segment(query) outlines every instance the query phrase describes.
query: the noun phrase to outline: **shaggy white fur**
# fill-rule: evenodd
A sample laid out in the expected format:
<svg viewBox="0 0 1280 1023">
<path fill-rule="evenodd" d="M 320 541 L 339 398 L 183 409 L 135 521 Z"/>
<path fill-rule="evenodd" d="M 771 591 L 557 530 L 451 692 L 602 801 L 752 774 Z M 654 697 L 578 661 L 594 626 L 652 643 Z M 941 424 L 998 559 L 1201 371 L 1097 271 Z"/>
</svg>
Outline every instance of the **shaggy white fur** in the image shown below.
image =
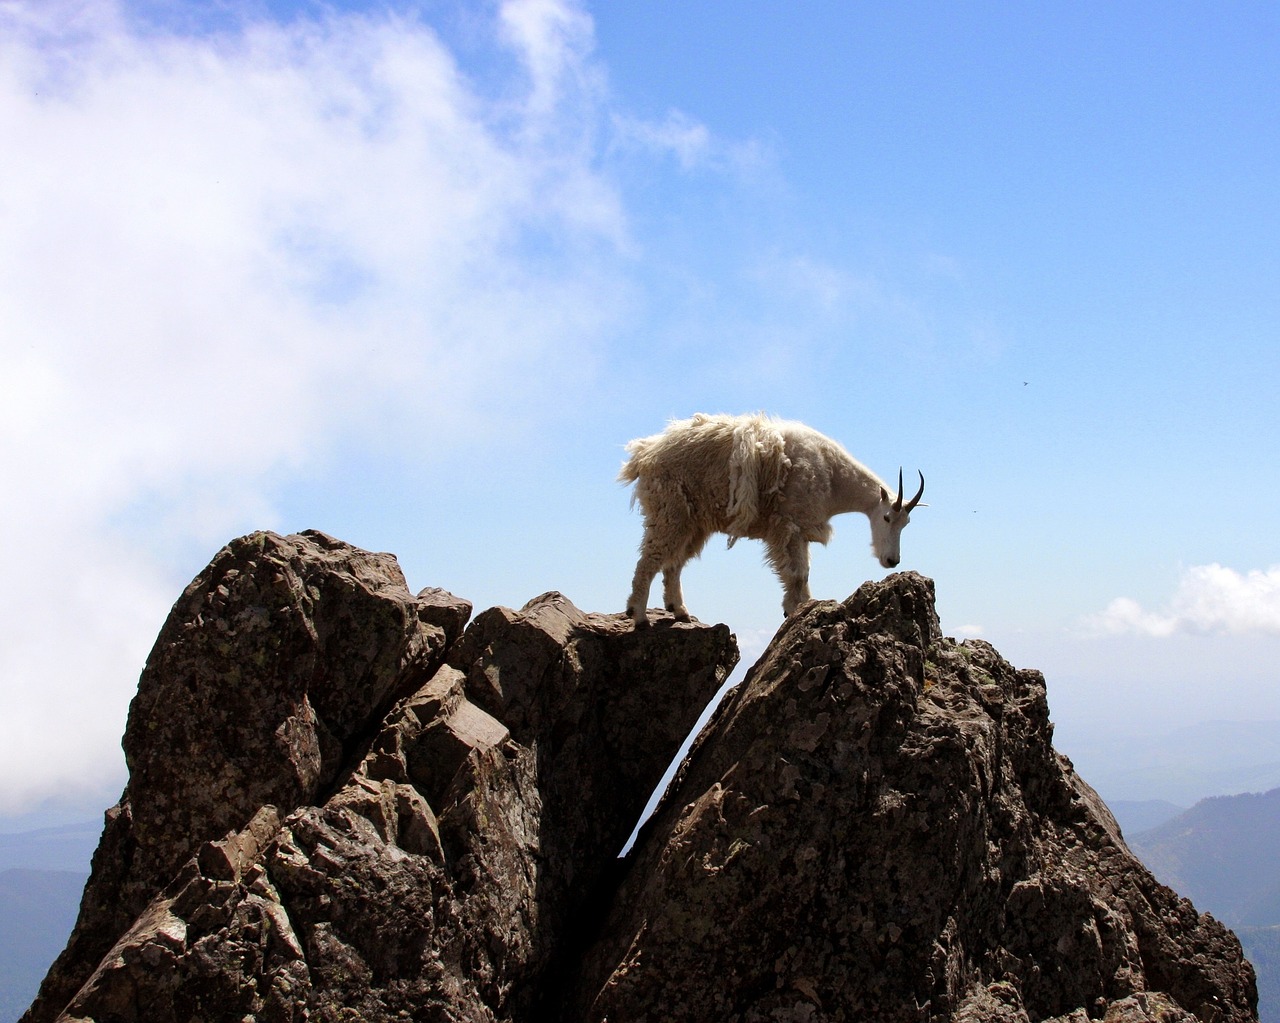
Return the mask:
<svg viewBox="0 0 1280 1023">
<path fill-rule="evenodd" d="M 897 494 L 833 440 L 804 425 L 759 414 L 737 416 L 698 414 L 689 419 L 672 422 L 663 433 L 631 441 L 626 447 L 630 456 L 619 473 L 619 482 L 636 484 L 632 503 L 638 502 L 644 515 L 644 531 L 627 612 L 638 625 L 647 623 L 646 603 L 653 578 L 662 571 L 665 607 L 679 618 L 688 619 L 679 577 L 685 564 L 700 553 L 712 533 L 726 533 L 731 547 L 741 536 L 764 541 L 768 560 L 784 586 L 783 611 L 788 616 L 809 598 L 809 542 L 827 543 L 832 535 L 831 517 L 854 510 L 869 515 L 873 551 L 884 568 L 899 564 L 899 535 L 924 492 L 923 473 L 917 495 L 904 505 L 900 469 Z"/>
</svg>

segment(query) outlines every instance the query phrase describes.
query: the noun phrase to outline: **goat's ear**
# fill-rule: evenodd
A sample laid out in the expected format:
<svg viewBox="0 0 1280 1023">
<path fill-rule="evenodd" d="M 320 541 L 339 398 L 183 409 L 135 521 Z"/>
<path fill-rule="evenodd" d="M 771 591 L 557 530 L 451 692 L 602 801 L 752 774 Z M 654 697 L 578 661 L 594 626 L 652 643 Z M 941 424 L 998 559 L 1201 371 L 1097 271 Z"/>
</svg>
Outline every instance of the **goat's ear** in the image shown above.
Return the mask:
<svg viewBox="0 0 1280 1023">
<path fill-rule="evenodd" d="M 889 501 L 889 495 L 885 488 L 882 485 L 879 489 L 880 493 L 880 499 L 883 503 Z"/>
</svg>

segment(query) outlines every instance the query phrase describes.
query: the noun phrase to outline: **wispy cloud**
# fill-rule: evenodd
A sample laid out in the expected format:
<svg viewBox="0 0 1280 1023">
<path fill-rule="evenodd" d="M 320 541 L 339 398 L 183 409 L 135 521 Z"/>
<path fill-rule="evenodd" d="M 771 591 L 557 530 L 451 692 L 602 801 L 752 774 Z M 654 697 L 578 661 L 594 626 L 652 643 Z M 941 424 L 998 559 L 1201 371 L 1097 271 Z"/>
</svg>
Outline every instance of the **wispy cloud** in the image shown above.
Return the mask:
<svg viewBox="0 0 1280 1023">
<path fill-rule="evenodd" d="M 616 113 L 612 116 L 613 145 L 620 149 L 635 149 L 673 157 L 683 170 L 709 170 L 747 175 L 753 174 L 769 166 L 770 156 L 767 147 L 757 140 L 743 141 L 729 140 L 716 135 L 703 123 L 678 110 L 670 110 L 661 120 L 652 120 Z"/>
<path fill-rule="evenodd" d="M 1167 606 L 1157 610 L 1149 610 L 1129 597 L 1116 598 L 1100 613 L 1089 617 L 1084 624 L 1093 632 L 1110 635 L 1127 634 L 1166 637 L 1179 633 L 1243 634 L 1250 633 L 1280 635 L 1280 566 L 1242 572 L 1216 564 L 1192 567 L 1184 572 Z"/>
<path fill-rule="evenodd" d="M 532 126 L 560 115 L 566 101 L 596 93 L 602 87 L 603 77 L 595 65 L 583 59 L 594 46 L 593 24 L 586 12 L 562 0 L 508 0 L 498 11 L 502 37 L 520 57 L 527 74 L 529 87 L 524 102 Z"/>
<path fill-rule="evenodd" d="M 788 255 L 760 268 L 756 274 L 763 285 L 771 286 L 822 313 L 852 315 L 854 310 L 882 307 L 893 301 L 885 296 L 882 283 L 871 278 L 856 275 L 807 255 Z"/>
</svg>

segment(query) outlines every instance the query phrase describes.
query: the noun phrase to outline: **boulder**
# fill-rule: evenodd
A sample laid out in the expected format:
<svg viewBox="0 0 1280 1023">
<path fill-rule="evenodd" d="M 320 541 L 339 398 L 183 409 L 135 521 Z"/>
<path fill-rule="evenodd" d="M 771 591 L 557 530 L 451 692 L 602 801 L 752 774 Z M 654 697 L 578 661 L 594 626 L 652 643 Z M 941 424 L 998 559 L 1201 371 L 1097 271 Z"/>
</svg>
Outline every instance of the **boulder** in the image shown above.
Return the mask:
<svg viewBox="0 0 1280 1023">
<path fill-rule="evenodd" d="M 931 581 L 907 572 L 866 586 L 843 603 L 812 602 L 791 618 L 743 683 L 726 698 L 693 747 L 663 806 L 645 829 L 600 938 L 584 957 L 571 1019 L 597 1021 L 966 1020 L 1254 1020 L 1257 1009 L 1253 974 L 1231 932 L 1155 881 L 1130 852 L 1105 805 L 1053 748 L 1044 679 L 1038 672 L 1014 669 L 985 641 L 958 643 L 940 636 Z"/>
<path fill-rule="evenodd" d="M 284 537 L 261 531 L 224 546 L 177 600 L 149 656 L 131 705 L 123 741 L 130 779 L 118 804 L 109 810 L 73 934 L 24 1020 L 50 1020 L 70 1000 L 95 966 L 201 844 L 242 828 L 264 804 L 287 811 L 322 799 L 397 698 L 434 673 L 470 615 L 470 603 L 433 590 L 414 598 L 393 555 L 365 552 L 316 531 Z"/>
<path fill-rule="evenodd" d="M 519 611 L 492 609 L 459 636 L 470 606 L 435 590 L 411 598 L 390 556 L 367 554 L 317 534 L 286 537 L 258 534 L 227 546 L 179 599 L 143 675 L 125 739 L 131 778 L 98 851 L 78 930 L 24 1019 L 165 1020 L 432 1019 L 466 1021 L 536 1018 L 561 984 L 582 918 L 592 915 L 639 813 L 698 716 L 737 662 L 736 643 L 726 627 L 668 621 L 639 634 L 623 616 L 585 615 L 558 593 L 545 594 Z"/>
</svg>

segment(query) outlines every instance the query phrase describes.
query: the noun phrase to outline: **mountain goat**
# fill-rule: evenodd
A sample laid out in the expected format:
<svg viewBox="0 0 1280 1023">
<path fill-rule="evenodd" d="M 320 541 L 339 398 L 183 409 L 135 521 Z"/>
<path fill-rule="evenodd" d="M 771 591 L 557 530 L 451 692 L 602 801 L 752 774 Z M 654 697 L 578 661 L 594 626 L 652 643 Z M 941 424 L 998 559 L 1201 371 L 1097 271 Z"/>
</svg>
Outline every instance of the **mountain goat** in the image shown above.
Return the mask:
<svg viewBox="0 0 1280 1023">
<path fill-rule="evenodd" d="M 870 519 L 873 552 L 883 567 L 892 568 L 900 562 L 900 533 L 924 493 L 924 476 L 914 497 L 904 505 L 901 468 L 896 496 L 875 474 L 850 456 L 837 442 L 800 423 L 778 420 L 762 414 L 740 416 L 697 414 L 690 419 L 672 422 L 663 433 L 631 441 L 625 446 L 629 456 L 617 478 L 624 484 L 636 483 L 631 503 L 639 502 L 644 518 L 643 538 L 626 612 L 638 626 L 648 624 L 646 608 L 651 582 L 661 569 L 665 608 L 683 621 L 689 618 L 679 581 L 684 564 L 699 554 L 712 533 L 727 533 L 730 548 L 741 536 L 764 541 L 769 562 L 784 586 L 783 612 L 788 616 L 809 598 L 809 542 L 827 543 L 833 532 L 829 519 L 840 513 L 860 511 Z"/>
</svg>

